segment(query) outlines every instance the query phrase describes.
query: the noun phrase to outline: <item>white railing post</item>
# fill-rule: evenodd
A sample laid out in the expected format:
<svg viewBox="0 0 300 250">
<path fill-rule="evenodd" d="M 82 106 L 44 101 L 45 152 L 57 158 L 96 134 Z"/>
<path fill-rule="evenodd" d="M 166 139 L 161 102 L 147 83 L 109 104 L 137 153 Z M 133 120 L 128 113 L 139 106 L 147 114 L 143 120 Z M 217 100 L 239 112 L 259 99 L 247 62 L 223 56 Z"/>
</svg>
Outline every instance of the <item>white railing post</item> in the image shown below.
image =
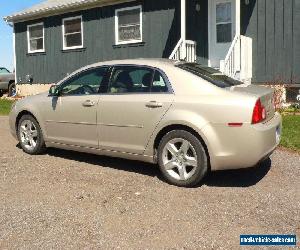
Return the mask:
<svg viewBox="0 0 300 250">
<path fill-rule="evenodd" d="M 184 60 L 188 62 L 196 62 L 197 57 L 196 54 L 197 43 L 194 41 L 187 40 L 183 41 L 181 38 L 171 54 L 169 58 L 175 60 Z"/>
<path fill-rule="evenodd" d="M 220 60 L 220 71 L 224 74 L 230 77 L 247 82 L 252 79 L 252 39 L 241 35 L 236 35 L 224 60 Z"/>
<path fill-rule="evenodd" d="M 241 80 L 246 81 L 250 81 L 252 77 L 252 39 L 248 37 L 242 36 L 241 37 L 241 76 Z"/>
</svg>

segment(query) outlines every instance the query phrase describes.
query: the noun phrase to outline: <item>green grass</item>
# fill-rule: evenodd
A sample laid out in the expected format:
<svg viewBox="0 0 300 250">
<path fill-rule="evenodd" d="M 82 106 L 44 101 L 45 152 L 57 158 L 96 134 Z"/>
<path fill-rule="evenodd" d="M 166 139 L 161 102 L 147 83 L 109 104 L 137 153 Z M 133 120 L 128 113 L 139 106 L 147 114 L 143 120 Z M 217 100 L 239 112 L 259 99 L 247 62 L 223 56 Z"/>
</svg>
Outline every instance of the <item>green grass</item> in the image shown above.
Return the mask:
<svg viewBox="0 0 300 250">
<path fill-rule="evenodd" d="M 14 101 L 7 100 L 3 99 L 0 99 L 0 115 L 8 115 L 11 109 L 11 107 Z"/>
<path fill-rule="evenodd" d="M 300 151 L 300 116 L 298 115 L 284 115 L 283 118 L 283 131 L 282 136 L 281 145 L 287 148 L 294 149 L 292 150 Z"/>
</svg>

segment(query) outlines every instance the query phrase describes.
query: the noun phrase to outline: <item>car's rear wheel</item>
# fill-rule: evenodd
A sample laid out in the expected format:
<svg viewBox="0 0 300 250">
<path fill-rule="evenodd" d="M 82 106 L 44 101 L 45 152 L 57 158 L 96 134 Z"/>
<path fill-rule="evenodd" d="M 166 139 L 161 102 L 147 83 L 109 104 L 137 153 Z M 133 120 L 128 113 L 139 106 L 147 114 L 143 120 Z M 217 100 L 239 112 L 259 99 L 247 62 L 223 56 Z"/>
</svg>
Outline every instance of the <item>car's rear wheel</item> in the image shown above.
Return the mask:
<svg viewBox="0 0 300 250">
<path fill-rule="evenodd" d="M 8 96 L 11 97 L 16 95 L 16 86 L 15 82 L 11 82 L 9 85 L 8 90 Z"/>
<path fill-rule="evenodd" d="M 158 150 L 158 160 L 161 171 L 164 177 L 169 183 L 177 186 L 188 187 L 197 186 L 195 185 L 199 184 L 206 174 L 208 167 L 207 156 L 204 148 L 200 141 L 192 134 L 186 131 L 182 130 L 175 130 L 166 134 L 162 139 L 159 145 Z"/>
<path fill-rule="evenodd" d="M 24 151 L 29 154 L 34 155 L 40 154 L 44 152 L 45 148 L 45 144 L 42 132 L 40 127 L 38 123 L 35 118 L 30 115 L 25 115 L 23 116 L 22 116 L 18 124 L 18 138 L 21 146 Z"/>
</svg>

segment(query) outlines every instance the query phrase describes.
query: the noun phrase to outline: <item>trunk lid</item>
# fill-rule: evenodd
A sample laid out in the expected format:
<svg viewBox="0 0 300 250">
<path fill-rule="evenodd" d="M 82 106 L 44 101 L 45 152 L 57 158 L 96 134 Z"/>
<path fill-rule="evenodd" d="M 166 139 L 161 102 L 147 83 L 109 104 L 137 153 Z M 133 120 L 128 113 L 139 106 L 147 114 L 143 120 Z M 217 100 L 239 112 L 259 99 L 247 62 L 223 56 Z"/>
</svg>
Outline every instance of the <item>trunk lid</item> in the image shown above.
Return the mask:
<svg viewBox="0 0 300 250">
<path fill-rule="evenodd" d="M 257 97 L 257 99 L 260 99 L 261 103 L 264 107 L 266 111 L 266 118 L 264 122 L 268 121 L 273 118 L 273 117 L 275 113 L 275 108 L 273 104 L 273 102 L 274 90 L 270 88 L 261 86 L 242 84 L 244 85 L 239 85 L 231 87 L 230 89 L 231 91 L 240 92 L 251 94 Z"/>
</svg>

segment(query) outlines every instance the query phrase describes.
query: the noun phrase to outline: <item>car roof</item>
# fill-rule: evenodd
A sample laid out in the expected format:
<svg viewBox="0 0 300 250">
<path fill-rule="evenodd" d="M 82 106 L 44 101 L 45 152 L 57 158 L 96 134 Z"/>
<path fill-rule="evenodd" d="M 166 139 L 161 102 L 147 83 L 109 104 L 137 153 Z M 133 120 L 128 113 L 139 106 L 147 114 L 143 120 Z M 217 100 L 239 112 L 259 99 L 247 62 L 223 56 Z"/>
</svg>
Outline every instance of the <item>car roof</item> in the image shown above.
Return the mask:
<svg viewBox="0 0 300 250">
<path fill-rule="evenodd" d="M 181 62 L 179 61 L 169 59 L 159 58 L 149 58 L 145 59 L 143 58 L 139 58 L 137 59 L 132 59 L 116 60 L 100 62 L 89 65 L 83 68 L 90 68 L 94 67 L 103 66 L 108 65 L 106 66 L 117 65 L 141 65 L 155 67 L 159 68 L 163 68 L 166 66 L 173 66 Z"/>
</svg>

